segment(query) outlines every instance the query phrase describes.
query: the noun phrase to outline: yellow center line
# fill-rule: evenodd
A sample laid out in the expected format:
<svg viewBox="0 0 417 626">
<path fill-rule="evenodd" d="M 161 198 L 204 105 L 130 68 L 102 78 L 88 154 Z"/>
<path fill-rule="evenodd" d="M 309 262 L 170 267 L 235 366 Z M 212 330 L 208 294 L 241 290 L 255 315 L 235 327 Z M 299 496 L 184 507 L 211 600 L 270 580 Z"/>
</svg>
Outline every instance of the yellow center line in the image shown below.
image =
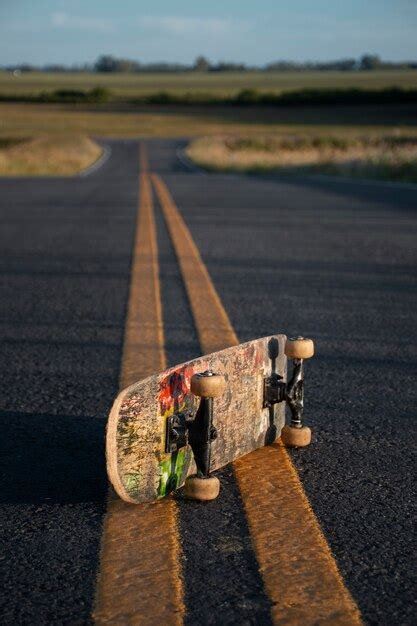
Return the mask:
<svg viewBox="0 0 417 626">
<path fill-rule="evenodd" d="M 183 600 L 183 588 L 181 574 L 181 553 L 177 520 L 177 508 L 174 500 L 167 498 L 155 504 L 129 505 L 118 498 L 110 488 L 108 499 L 108 505 L 103 527 L 99 572 L 96 591 L 94 618 L 96 624 L 127 624 L 132 625 L 149 624 L 182 624 L 185 611 Z M 131 274 L 131 280 L 120 377 L 120 389 L 152 374 L 161 371 L 166 367 L 156 234 L 151 191 L 145 147 L 142 143 L 140 154 L 140 198 Z"/>
<path fill-rule="evenodd" d="M 130 289 L 119 387 L 122 389 L 154 373 L 161 371 L 166 368 L 162 311 L 160 289 L 157 241 L 152 199 L 152 194 L 147 164 L 145 147 L 142 143 L 140 153 L 140 188 L 139 215 L 135 237 Z"/>
<path fill-rule="evenodd" d="M 205 266 L 201 259 L 199 252 L 183 219 L 176 208 L 168 189 L 158 175 L 152 173 L 152 180 L 160 200 L 167 224 L 173 242 L 195 321 L 202 353 L 206 354 L 220 350 L 227 346 L 240 343 L 231 325 L 226 312 L 216 291 Z"/>
<path fill-rule="evenodd" d="M 266 590 L 271 601 L 271 613 L 275 624 L 311 625 L 316 624 L 343 625 L 362 625 L 359 610 L 344 583 L 332 554 L 306 496 L 297 473 L 285 448 L 278 443 L 271 446 L 259 449 L 234 463 L 235 473 L 244 505 L 255 551 Z M 160 201 L 179 262 L 189 298 L 203 353 L 208 353 L 239 343 L 233 328 L 190 233 L 173 200 L 168 189 L 159 176 L 153 174 L 152 179 Z"/>
</svg>

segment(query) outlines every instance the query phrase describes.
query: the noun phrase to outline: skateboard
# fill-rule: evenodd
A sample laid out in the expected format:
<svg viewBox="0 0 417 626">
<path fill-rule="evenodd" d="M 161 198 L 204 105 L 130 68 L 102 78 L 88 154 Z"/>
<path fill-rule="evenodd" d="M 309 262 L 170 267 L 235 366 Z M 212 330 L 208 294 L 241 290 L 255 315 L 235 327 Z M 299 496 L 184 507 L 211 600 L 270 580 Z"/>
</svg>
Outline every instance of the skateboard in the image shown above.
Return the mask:
<svg viewBox="0 0 417 626">
<path fill-rule="evenodd" d="M 313 341 L 304 338 L 288 339 L 283 333 L 258 339 L 191 360 L 137 382 L 120 392 L 114 402 L 108 419 L 106 437 L 106 451 L 108 476 L 117 494 L 128 503 L 150 502 L 161 498 L 185 485 L 184 495 L 197 500 L 211 500 L 218 496 L 220 485 L 218 480 L 211 472 L 260 447 L 272 443 L 280 436 L 285 446 L 307 446 L 311 440 L 311 430 L 302 423 L 303 404 L 304 360 L 314 355 Z M 285 427 L 285 406 L 290 408 L 291 422 Z M 293 362 L 291 377 L 287 378 L 287 362 L 291 358 Z"/>
</svg>

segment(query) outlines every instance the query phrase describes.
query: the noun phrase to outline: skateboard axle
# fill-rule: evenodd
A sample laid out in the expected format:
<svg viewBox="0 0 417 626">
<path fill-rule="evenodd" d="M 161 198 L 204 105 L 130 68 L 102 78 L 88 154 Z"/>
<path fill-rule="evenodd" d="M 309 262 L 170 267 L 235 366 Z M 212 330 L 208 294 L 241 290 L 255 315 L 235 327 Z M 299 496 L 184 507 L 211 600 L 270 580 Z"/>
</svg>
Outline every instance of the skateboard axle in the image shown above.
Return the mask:
<svg viewBox="0 0 417 626">
<path fill-rule="evenodd" d="M 286 383 L 279 374 L 275 373 L 265 379 L 264 386 L 264 407 L 271 407 L 276 403 L 286 402 L 291 412 L 291 426 L 295 428 L 302 428 L 302 417 L 304 405 L 304 370 L 303 359 L 294 359 L 292 375 L 291 379 Z"/>
<path fill-rule="evenodd" d="M 194 415 L 190 412 L 182 412 L 174 414 L 168 418 L 167 423 L 166 435 L 165 452 L 168 453 L 173 453 L 186 446 L 188 442 L 188 428 L 187 423 Z"/>
<path fill-rule="evenodd" d="M 297 428 L 302 428 L 302 417 L 304 406 L 304 366 L 303 359 L 294 359 L 292 377 L 286 386 L 286 390 L 285 399 L 290 410 L 291 414 L 291 426 Z"/>
<path fill-rule="evenodd" d="M 167 425 L 165 452 L 172 453 L 189 444 L 192 450 L 197 468 L 197 476 L 201 478 L 208 478 L 210 474 L 211 450 L 211 443 L 217 438 L 217 431 L 213 424 L 213 398 L 224 390 L 224 378 L 207 371 L 194 376 L 194 393 L 200 396 L 200 403 L 196 412 L 184 412 L 175 414 L 168 418 Z"/>
<path fill-rule="evenodd" d="M 207 478 L 210 473 L 211 449 L 211 443 L 217 436 L 217 431 L 213 425 L 213 398 L 207 397 L 202 397 L 196 414 L 194 420 L 189 422 L 188 427 L 188 440 L 193 452 L 194 458 L 197 468 L 197 476 Z"/>
</svg>

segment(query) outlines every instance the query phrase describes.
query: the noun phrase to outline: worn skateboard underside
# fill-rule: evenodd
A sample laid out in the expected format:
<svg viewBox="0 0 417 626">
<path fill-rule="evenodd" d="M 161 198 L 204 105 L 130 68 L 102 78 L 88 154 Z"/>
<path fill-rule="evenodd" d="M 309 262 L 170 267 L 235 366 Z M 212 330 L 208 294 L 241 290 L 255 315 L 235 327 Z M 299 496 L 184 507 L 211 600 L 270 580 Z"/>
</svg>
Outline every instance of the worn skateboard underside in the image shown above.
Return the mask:
<svg viewBox="0 0 417 626">
<path fill-rule="evenodd" d="M 218 469 L 239 457 L 274 440 L 279 436 L 284 420 L 285 407 L 281 404 L 271 408 L 263 408 L 263 379 L 275 371 L 286 379 L 286 358 L 284 354 L 285 335 L 276 335 L 259 339 L 184 363 L 136 383 L 121 392 L 116 399 L 110 413 L 107 428 L 106 450 L 108 475 L 117 493 L 123 500 L 133 503 L 151 501 L 164 496 L 183 484 L 187 476 L 196 470 L 190 447 L 185 447 L 174 453 L 165 453 L 166 422 L 168 417 L 177 412 L 197 408 L 199 401 L 190 391 L 190 380 L 192 375 L 209 369 L 225 377 L 227 386 L 224 395 L 214 400 L 214 424 L 219 434 L 212 444 L 211 470 Z"/>
</svg>

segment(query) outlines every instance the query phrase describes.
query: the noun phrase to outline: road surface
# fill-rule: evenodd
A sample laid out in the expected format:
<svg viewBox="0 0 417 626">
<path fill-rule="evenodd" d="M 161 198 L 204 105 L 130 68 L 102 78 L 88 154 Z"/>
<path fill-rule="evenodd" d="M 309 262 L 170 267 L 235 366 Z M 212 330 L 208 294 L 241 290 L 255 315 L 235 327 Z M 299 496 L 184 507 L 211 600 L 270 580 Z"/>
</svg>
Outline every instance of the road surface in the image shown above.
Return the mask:
<svg viewBox="0 0 417 626">
<path fill-rule="evenodd" d="M 290 454 L 348 590 L 359 607 L 365 624 L 415 624 L 415 476 L 417 340 L 415 327 L 417 187 L 316 179 L 274 179 L 204 173 L 189 168 L 180 157 L 184 141 L 147 141 L 149 169 L 163 179 L 187 225 L 240 341 L 276 332 L 314 337 L 318 355 L 307 364 L 306 413 L 315 436 L 311 447 Z M 103 449 L 105 419 L 118 387 L 138 202 L 139 160 L 138 142 L 133 140 L 106 141 L 112 152 L 102 167 L 83 178 L 0 179 L 0 310 L 1 528 L 2 624 L 90 623 L 100 563 L 100 546 L 108 494 Z M 186 624 L 271 624 L 271 601 L 263 581 L 233 467 L 221 471 L 222 497 L 203 510 L 178 498 L 179 538 L 183 554 L 181 562 Z M 199 342 L 179 267 L 158 200 L 154 197 L 167 362 L 173 364 L 199 355 Z"/>
</svg>

